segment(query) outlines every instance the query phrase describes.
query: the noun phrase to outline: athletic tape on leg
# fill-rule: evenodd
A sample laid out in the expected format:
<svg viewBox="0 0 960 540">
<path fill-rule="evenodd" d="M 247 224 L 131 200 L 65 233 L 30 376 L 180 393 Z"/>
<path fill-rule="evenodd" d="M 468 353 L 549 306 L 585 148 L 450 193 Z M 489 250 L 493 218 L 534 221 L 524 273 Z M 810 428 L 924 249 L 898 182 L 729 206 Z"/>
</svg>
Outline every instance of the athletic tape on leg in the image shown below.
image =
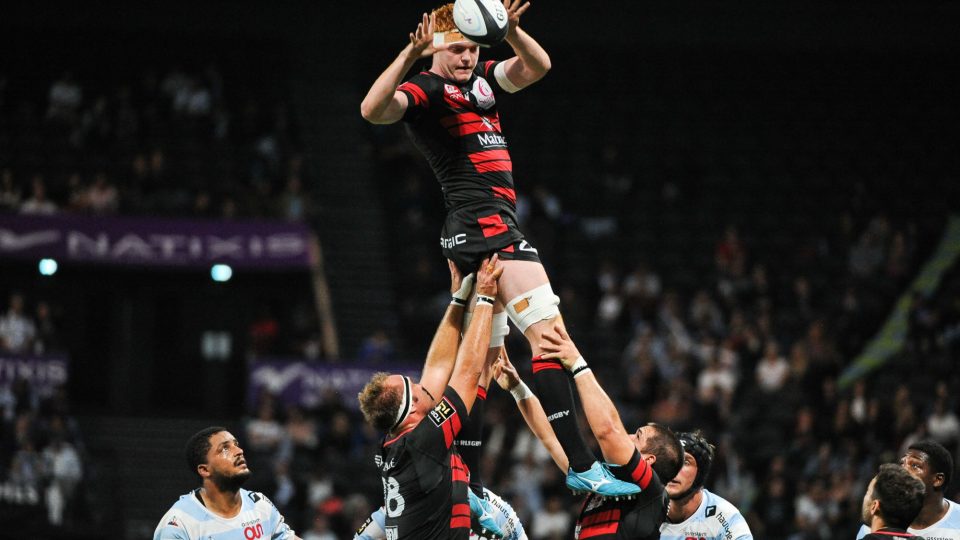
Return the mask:
<svg viewBox="0 0 960 540">
<path fill-rule="evenodd" d="M 508 316 L 506 312 L 502 312 L 498 313 L 494 313 L 492 317 L 492 326 L 489 348 L 498 348 L 503 346 L 505 337 L 509 334 L 510 330 L 508 322 Z"/>
<path fill-rule="evenodd" d="M 531 325 L 542 320 L 548 320 L 559 316 L 559 297 L 553 293 L 551 285 L 548 283 L 524 293 L 514 298 L 507 304 L 506 308 L 510 318 L 518 329 L 523 333 Z"/>
</svg>

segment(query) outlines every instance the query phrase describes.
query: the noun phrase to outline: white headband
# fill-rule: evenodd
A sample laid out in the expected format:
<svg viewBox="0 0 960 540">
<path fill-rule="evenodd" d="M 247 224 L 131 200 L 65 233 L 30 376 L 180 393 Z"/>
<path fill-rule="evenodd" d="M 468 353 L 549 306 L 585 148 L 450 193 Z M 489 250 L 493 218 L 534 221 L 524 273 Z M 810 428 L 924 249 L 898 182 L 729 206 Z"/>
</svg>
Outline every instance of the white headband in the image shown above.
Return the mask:
<svg viewBox="0 0 960 540">
<path fill-rule="evenodd" d="M 400 405 L 394 425 L 391 427 L 391 431 L 397 428 L 401 423 L 409 414 L 412 407 L 411 384 L 409 377 L 403 375 L 404 386 Z"/>
</svg>

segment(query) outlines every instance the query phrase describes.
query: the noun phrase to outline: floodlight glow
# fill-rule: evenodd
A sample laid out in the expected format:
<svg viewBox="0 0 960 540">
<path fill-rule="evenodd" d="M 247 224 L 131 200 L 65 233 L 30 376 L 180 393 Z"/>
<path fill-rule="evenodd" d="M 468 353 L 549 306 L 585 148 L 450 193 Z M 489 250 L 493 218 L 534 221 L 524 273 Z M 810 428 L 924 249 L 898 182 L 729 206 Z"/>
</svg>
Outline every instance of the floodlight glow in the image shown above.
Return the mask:
<svg viewBox="0 0 960 540">
<path fill-rule="evenodd" d="M 38 267 L 40 274 L 44 276 L 52 276 L 57 272 L 58 268 L 58 263 L 53 259 L 46 258 L 40 260 Z"/>
<path fill-rule="evenodd" d="M 219 282 L 225 282 L 231 279 L 233 272 L 231 267 L 227 265 L 223 264 L 217 264 L 212 266 L 211 271 L 211 277 L 214 281 Z"/>
</svg>

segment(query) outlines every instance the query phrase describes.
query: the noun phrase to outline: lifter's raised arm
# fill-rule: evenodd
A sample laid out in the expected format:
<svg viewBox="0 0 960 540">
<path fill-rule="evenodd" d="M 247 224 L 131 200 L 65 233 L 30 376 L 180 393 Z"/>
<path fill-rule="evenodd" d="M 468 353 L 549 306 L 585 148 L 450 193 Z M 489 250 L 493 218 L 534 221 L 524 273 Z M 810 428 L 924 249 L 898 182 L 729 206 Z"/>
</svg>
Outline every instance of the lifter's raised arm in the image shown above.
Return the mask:
<svg viewBox="0 0 960 540">
<path fill-rule="evenodd" d="M 462 276 L 457 268 L 452 262 L 448 261 L 451 277 L 451 291 L 452 299 L 434 336 L 427 354 L 420 380 L 420 384 L 428 393 L 433 400 L 438 399 L 449 382 L 453 371 L 459 345 L 465 306 L 472 292 L 475 275 Z"/>
<path fill-rule="evenodd" d="M 543 335 L 544 342 L 541 347 L 546 351 L 543 358 L 554 358 L 560 360 L 567 369 L 573 373 L 575 382 L 588 423 L 600 446 L 605 459 L 609 463 L 621 465 L 629 462 L 636 448 L 625 428 L 616 408 L 591 371 L 587 366 L 580 353 L 561 324 L 556 326 L 553 332 L 548 332 Z"/>
</svg>

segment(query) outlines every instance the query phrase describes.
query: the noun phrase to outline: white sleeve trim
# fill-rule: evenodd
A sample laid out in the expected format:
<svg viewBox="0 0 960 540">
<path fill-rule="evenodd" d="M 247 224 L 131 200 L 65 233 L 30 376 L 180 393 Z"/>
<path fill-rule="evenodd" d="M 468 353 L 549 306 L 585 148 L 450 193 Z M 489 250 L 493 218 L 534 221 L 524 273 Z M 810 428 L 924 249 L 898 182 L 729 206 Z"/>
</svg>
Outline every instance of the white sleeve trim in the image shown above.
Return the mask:
<svg viewBox="0 0 960 540">
<path fill-rule="evenodd" d="M 522 88 L 514 84 L 508 77 L 506 73 L 506 62 L 499 62 L 495 68 L 494 73 L 495 78 L 501 88 L 510 93 L 514 93 L 522 89 Z"/>
</svg>

